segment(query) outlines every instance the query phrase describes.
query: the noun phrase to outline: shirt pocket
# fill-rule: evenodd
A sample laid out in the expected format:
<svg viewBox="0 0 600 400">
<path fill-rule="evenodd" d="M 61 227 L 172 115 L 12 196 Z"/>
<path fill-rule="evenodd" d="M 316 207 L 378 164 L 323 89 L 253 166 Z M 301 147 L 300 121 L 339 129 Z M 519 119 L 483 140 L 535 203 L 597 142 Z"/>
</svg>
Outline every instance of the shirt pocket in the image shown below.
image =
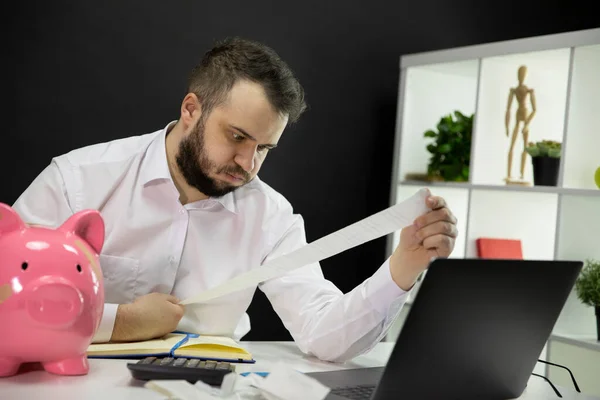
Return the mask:
<svg viewBox="0 0 600 400">
<path fill-rule="evenodd" d="M 136 297 L 138 273 L 139 273 L 139 260 L 137 259 L 123 257 L 110 255 L 100 254 L 99 259 L 104 279 L 105 303 L 122 304 L 132 302 Z"/>
</svg>

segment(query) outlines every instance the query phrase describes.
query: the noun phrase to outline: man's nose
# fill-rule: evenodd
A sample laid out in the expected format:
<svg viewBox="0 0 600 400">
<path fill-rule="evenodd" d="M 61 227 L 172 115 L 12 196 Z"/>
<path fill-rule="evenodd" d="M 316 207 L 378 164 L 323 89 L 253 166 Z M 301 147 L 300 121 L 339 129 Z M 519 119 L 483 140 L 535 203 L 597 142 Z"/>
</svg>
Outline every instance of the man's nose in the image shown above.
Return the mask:
<svg viewBox="0 0 600 400">
<path fill-rule="evenodd" d="M 249 173 L 254 169 L 255 163 L 255 155 L 256 153 L 254 148 L 249 149 L 244 149 L 244 151 L 240 151 L 237 155 L 235 161 L 241 168 L 245 171 Z"/>
</svg>

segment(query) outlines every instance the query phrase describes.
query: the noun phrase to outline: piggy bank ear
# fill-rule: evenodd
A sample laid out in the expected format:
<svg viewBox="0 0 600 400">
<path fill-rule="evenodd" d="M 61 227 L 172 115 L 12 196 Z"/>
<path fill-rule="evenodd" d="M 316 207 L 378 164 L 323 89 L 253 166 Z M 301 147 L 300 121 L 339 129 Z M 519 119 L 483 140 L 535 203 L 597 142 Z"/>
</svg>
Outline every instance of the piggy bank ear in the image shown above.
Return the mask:
<svg viewBox="0 0 600 400">
<path fill-rule="evenodd" d="M 104 243 L 105 235 L 105 227 L 104 222 L 99 212 L 95 210 L 84 210 L 74 214 L 57 229 L 69 233 L 73 233 L 79 236 L 83 239 L 98 253 L 100 253 Z"/>
<path fill-rule="evenodd" d="M 14 209 L 4 203 L 0 203 L 0 236 L 1 236 L 10 232 L 20 230 L 25 228 L 26 226 L 20 217 Z"/>
</svg>

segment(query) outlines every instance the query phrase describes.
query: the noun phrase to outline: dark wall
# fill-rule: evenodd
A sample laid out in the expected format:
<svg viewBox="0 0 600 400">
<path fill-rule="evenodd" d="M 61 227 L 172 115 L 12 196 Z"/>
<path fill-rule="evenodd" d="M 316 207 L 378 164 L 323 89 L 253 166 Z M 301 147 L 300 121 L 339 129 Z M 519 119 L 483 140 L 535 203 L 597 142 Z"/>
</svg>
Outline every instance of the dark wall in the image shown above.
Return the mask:
<svg viewBox="0 0 600 400">
<path fill-rule="evenodd" d="M 568 6 L 505 1 L 492 5 L 482 1 L 388 1 L 351 2 L 344 0 L 309 2 L 261 1 L 151 1 L 111 0 L 97 1 L 36 0 L 18 3 L 17 8 L 5 14 L 4 56 L 5 86 L 9 91 L 3 114 L 0 201 L 11 204 L 54 156 L 88 144 L 155 131 L 177 117 L 188 71 L 215 40 L 234 34 L 260 40 L 274 47 L 296 72 L 306 90 L 309 109 L 299 124 L 282 136 L 279 149 L 269 155 L 260 177 L 285 195 L 305 218 L 309 242 L 388 207 L 398 76 L 399 55 L 542 34 L 598 27 L 598 17 L 569 1 Z M 346 292 L 371 274 L 385 259 L 385 239 L 379 239 L 322 262 L 324 273 Z M 290 338 L 260 292 L 250 308 L 253 328 L 247 339 L 285 339 Z"/>
</svg>

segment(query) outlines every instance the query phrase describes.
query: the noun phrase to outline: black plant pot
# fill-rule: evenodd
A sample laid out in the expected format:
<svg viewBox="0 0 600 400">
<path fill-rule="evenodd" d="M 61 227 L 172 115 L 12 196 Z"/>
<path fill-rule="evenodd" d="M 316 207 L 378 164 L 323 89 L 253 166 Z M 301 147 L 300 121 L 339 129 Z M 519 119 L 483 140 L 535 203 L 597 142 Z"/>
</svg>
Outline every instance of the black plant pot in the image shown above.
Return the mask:
<svg viewBox="0 0 600 400">
<path fill-rule="evenodd" d="M 597 341 L 599 341 L 600 343 L 600 306 L 596 306 L 595 309 L 596 318 L 597 326 Z"/>
<path fill-rule="evenodd" d="M 532 157 L 534 185 L 539 186 L 557 186 L 558 178 L 558 174 L 560 166 L 560 158 L 552 157 Z"/>
</svg>

